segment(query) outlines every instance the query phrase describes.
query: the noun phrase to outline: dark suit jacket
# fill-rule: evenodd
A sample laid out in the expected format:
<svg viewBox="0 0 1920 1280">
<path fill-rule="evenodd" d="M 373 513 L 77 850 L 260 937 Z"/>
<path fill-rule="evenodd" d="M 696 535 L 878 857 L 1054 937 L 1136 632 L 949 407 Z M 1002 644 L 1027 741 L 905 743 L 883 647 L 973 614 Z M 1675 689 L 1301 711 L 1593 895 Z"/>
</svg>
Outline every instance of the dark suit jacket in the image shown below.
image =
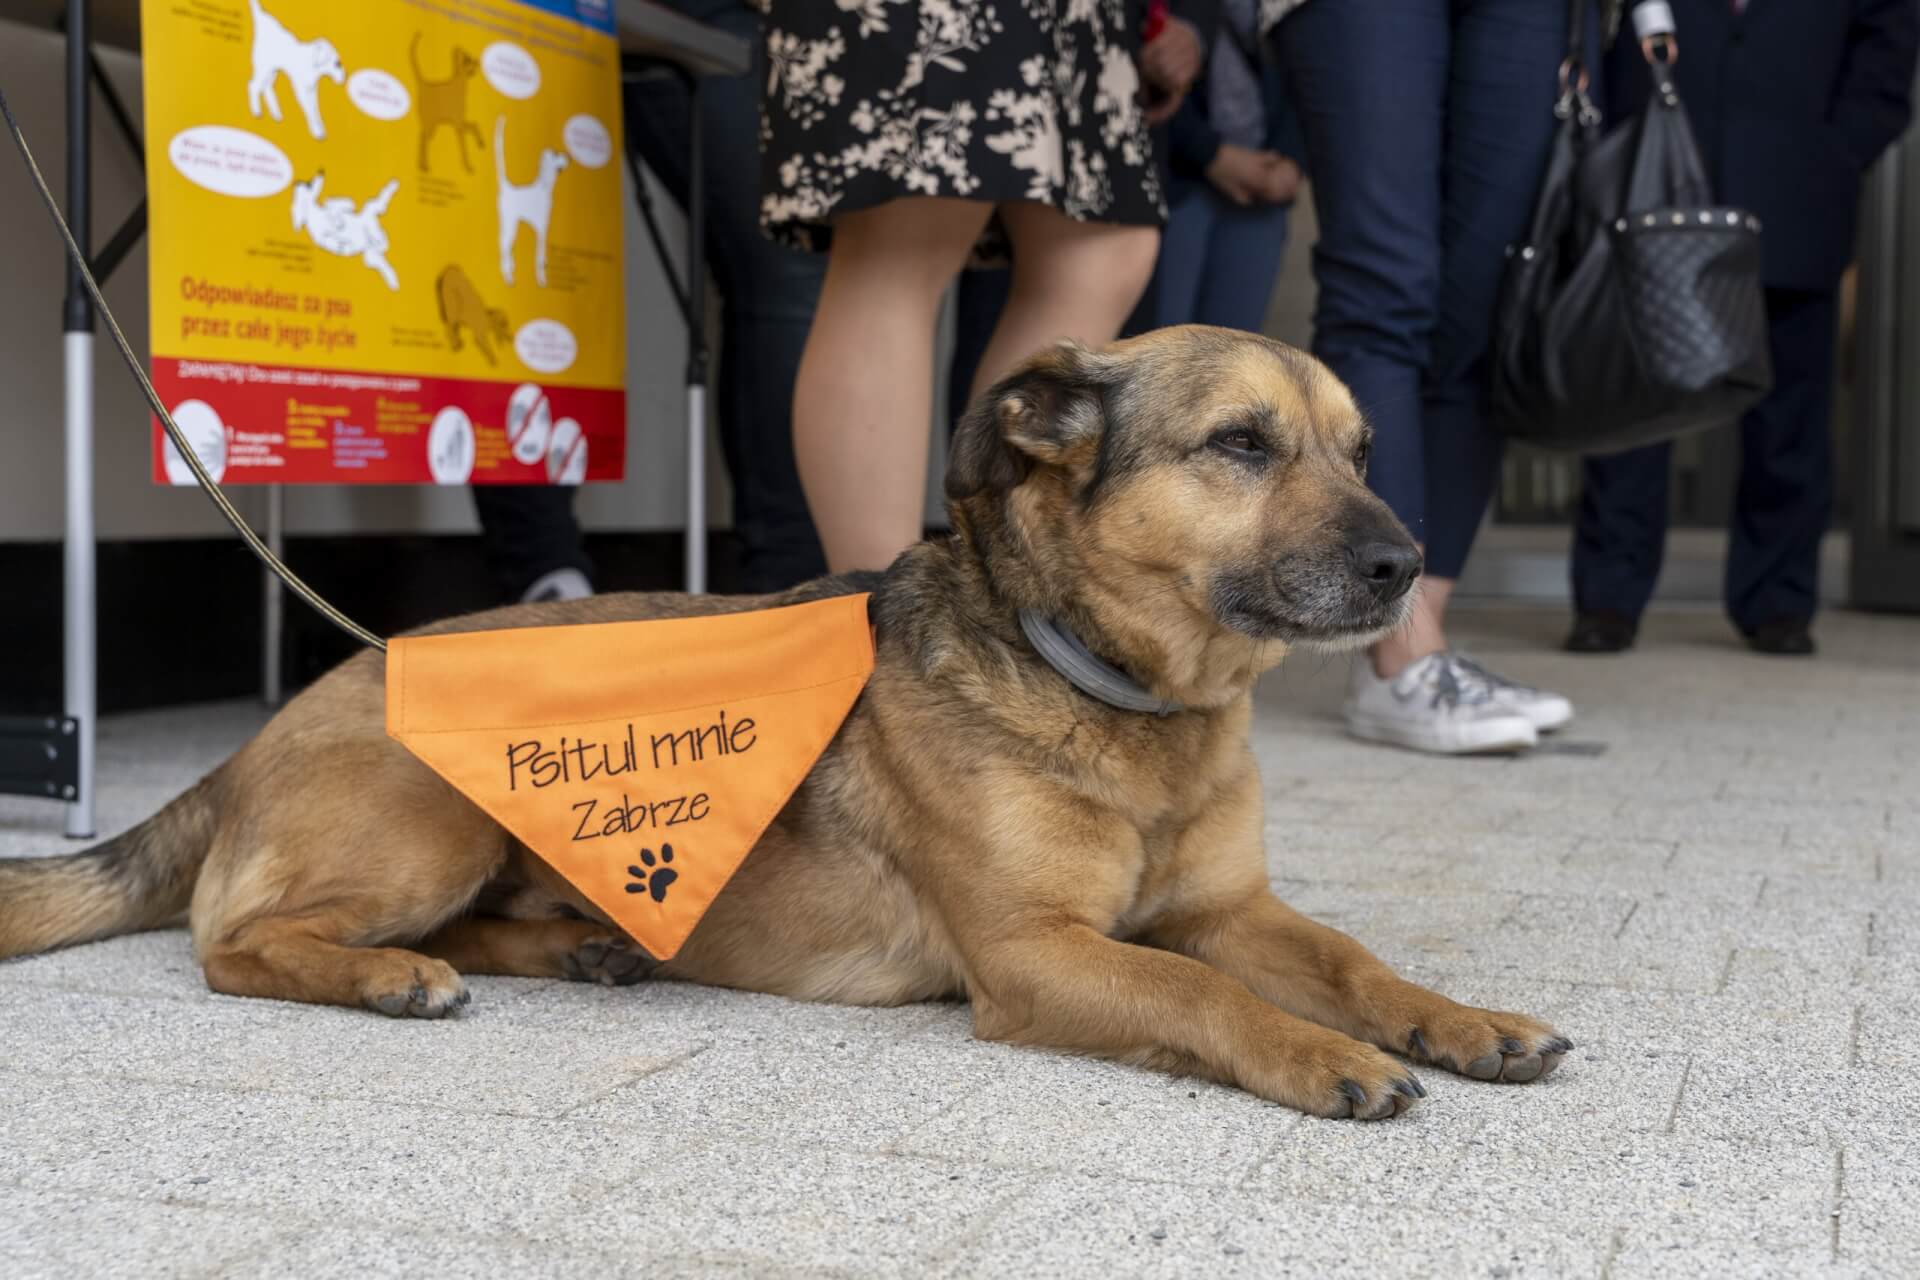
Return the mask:
<svg viewBox="0 0 1920 1280">
<path fill-rule="evenodd" d="M 1750 0 L 1744 15 L 1735 16 L 1730 0 L 1671 0 L 1680 51 L 1675 75 L 1719 201 L 1757 213 L 1763 222 L 1764 282 L 1774 288 L 1831 289 L 1851 259 L 1861 178 L 1868 167 L 1907 128 L 1920 34 L 1920 0 Z M 1606 66 L 1608 111 L 1621 118 L 1641 108 L 1650 80 L 1629 26 L 1611 53 Z"/>
</svg>

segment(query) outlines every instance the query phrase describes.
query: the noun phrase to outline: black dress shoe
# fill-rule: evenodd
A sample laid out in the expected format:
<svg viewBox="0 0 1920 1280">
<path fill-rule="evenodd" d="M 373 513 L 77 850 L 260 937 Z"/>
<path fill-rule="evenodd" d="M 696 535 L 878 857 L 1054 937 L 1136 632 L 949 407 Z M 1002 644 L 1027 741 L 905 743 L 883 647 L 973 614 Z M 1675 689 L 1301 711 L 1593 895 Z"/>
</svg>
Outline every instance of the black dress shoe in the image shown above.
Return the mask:
<svg viewBox="0 0 1920 1280">
<path fill-rule="evenodd" d="M 1637 619 L 1613 609 L 1579 612 L 1563 648 L 1570 652 L 1595 654 L 1623 652 L 1633 646 L 1637 634 Z"/>
<path fill-rule="evenodd" d="M 1782 656 L 1813 656 L 1816 652 L 1816 645 L 1810 631 L 1810 618 L 1789 617 L 1770 620 L 1746 632 L 1746 638 L 1751 648 L 1760 653 Z"/>
</svg>

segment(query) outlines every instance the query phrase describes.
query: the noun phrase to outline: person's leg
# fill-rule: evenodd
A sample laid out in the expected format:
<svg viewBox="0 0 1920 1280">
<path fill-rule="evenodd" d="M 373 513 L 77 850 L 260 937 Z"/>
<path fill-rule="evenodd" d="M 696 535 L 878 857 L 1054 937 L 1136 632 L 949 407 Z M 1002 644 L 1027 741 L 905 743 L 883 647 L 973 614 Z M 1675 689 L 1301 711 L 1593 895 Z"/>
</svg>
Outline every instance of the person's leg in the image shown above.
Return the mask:
<svg viewBox="0 0 1920 1280">
<path fill-rule="evenodd" d="M 1012 246 L 1012 282 L 1007 304 L 977 370 L 972 391 L 976 395 L 1011 370 L 1019 361 L 1067 337 L 1092 347 L 1114 340 L 1152 275 L 1159 239 L 1158 228 L 1075 220 L 1037 201 L 999 205 L 998 212 Z"/>
<path fill-rule="evenodd" d="M 1401 660 L 1446 648 L 1445 607 L 1488 505 L 1498 473 L 1503 441 L 1488 426 L 1485 360 L 1506 248 L 1523 234 L 1544 170 L 1553 136 L 1557 70 L 1566 48 L 1567 7 L 1526 0 L 1472 0 L 1456 6 L 1447 92 L 1440 304 L 1431 362 L 1423 386 L 1426 456 L 1427 575 L 1419 624 L 1401 639 Z"/>
<path fill-rule="evenodd" d="M 1289 207 L 1274 205 L 1236 206 L 1214 194 L 1216 217 L 1207 246 L 1205 263 L 1199 275 L 1199 293 L 1190 317 L 1193 322 L 1255 332 L 1262 332 L 1284 254 L 1288 227 Z"/>
<path fill-rule="evenodd" d="M 793 416 L 796 460 L 807 498 L 832 570 L 881 569 L 921 537 L 937 311 L 945 289 L 959 271 L 992 210 L 985 202 L 911 196 L 836 217 L 827 273 L 794 388 Z"/>
<path fill-rule="evenodd" d="M 1832 494 L 1830 420 L 1834 372 L 1836 305 L 1833 293 L 1770 290 L 1766 293 L 1775 387 L 1742 421 L 1742 455 L 1725 580 L 1726 608 L 1738 628 L 1748 636 L 1767 623 L 1804 623 L 1814 615 L 1818 602 L 1819 546 L 1831 518 Z"/>
<path fill-rule="evenodd" d="M 1616 615 L 1619 641 L 1631 642 L 1633 629 L 1651 597 L 1661 567 L 1668 521 L 1671 445 L 1661 444 L 1584 459 L 1581 471 L 1581 493 L 1575 523 L 1570 566 L 1575 612 L 1582 617 Z"/>
<path fill-rule="evenodd" d="M 1306 139 L 1320 233 L 1312 257 L 1317 284 L 1313 352 L 1344 380 L 1376 432 L 1368 482 L 1421 543 L 1428 537 L 1426 467 L 1421 399 L 1421 376 L 1428 363 L 1440 285 L 1441 168 L 1451 35 L 1451 0 L 1390 3 L 1386 0 L 1325 0 L 1305 5 L 1282 21 L 1276 35 L 1290 91 Z M 1396 650 L 1390 663 L 1374 662 L 1379 675 L 1395 675 L 1407 659 Z"/>
<path fill-rule="evenodd" d="M 538 584 L 552 578 L 561 583 L 554 598 L 568 598 L 591 593 L 593 564 L 584 551 L 581 532 L 573 512 L 575 487 L 535 485 L 473 485 L 471 491 L 480 525 L 485 556 L 505 602 L 519 602 Z"/>
<path fill-rule="evenodd" d="M 971 269 L 962 272 L 956 285 L 954 349 L 948 367 L 948 424 L 950 436 L 969 406 L 976 375 L 1011 290 L 1011 270 L 1006 265 Z"/>
<path fill-rule="evenodd" d="M 1169 220 L 1162 234 L 1156 265 L 1142 302 L 1128 328 L 1130 332 L 1198 322 L 1198 302 L 1210 258 L 1209 247 L 1217 225 L 1219 198 L 1208 185 L 1178 178 L 1169 191 Z"/>
<path fill-rule="evenodd" d="M 701 113 L 710 270 L 721 297 L 721 341 L 716 382 L 720 443 L 732 486 L 733 525 L 742 545 L 741 588 L 751 593 L 775 591 L 825 573 L 825 557 L 808 513 L 794 458 L 791 413 L 794 381 L 826 267 L 825 258 L 770 241 L 759 229 L 758 170 L 736 162 L 757 147 L 761 70 L 742 77 L 708 78 L 701 83 Z M 627 84 L 627 139 L 649 168 L 684 207 L 687 196 L 691 101 L 678 77 L 661 76 Z M 670 0 L 671 7 L 752 42 L 757 67 L 764 58 L 756 13 L 738 0 Z"/>
</svg>

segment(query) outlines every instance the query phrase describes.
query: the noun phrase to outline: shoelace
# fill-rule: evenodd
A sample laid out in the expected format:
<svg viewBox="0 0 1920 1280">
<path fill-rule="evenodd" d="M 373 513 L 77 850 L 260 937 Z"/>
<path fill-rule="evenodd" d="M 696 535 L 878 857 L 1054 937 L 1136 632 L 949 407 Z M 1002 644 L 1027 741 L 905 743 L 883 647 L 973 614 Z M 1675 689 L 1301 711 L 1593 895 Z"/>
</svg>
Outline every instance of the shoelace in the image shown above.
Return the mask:
<svg viewBox="0 0 1920 1280">
<path fill-rule="evenodd" d="M 1449 653 L 1433 655 L 1437 660 L 1425 661 L 1416 687 L 1431 690 L 1430 706 L 1438 710 L 1441 706 L 1456 707 L 1463 703 L 1475 705 L 1490 701 L 1494 695 L 1496 686 L 1471 668 L 1463 666 L 1455 656 Z"/>
<path fill-rule="evenodd" d="M 1533 695 L 1539 692 L 1535 688 L 1510 679 L 1490 670 L 1471 657 L 1463 653 L 1450 653 L 1448 657 L 1452 664 L 1491 687 L 1493 691 L 1508 690 L 1522 694 Z"/>
</svg>

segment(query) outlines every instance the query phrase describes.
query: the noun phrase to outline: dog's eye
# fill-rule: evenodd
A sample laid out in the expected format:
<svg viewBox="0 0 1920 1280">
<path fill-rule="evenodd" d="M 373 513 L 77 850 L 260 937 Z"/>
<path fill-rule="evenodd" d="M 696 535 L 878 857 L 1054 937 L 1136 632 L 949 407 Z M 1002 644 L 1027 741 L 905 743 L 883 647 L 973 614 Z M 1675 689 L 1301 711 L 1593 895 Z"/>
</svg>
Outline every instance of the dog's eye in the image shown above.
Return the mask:
<svg viewBox="0 0 1920 1280">
<path fill-rule="evenodd" d="M 1371 439 L 1360 443 L 1356 448 L 1353 455 L 1353 464 L 1358 474 L 1364 479 L 1367 472 L 1372 450 L 1372 444 Z"/>
<path fill-rule="evenodd" d="M 1217 433 L 1209 442 L 1215 447 L 1231 454 L 1249 458 L 1263 457 L 1266 453 L 1265 445 L 1254 433 L 1246 429 L 1236 428 Z"/>
</svg>

